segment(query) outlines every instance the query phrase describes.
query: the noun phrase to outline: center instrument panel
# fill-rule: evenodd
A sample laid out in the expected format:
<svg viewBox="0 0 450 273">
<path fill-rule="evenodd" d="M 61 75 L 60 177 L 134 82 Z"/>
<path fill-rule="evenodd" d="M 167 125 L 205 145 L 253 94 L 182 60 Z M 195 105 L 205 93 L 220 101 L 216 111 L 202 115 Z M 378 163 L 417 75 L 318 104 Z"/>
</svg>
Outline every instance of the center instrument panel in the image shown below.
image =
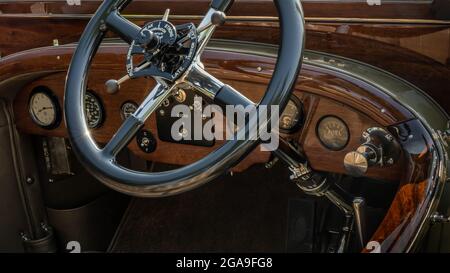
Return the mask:
<svg viewBox="0 0 450 273">
<path fill-rule="evenodd" d="M 346 173 L 343 162 L 345 155 L 361 145 L 361 135 L 370 127 L 385 127 L 401 120 L 392 114 L 389 121 L 367 115 L 370 109 L 349 99 L 355 87 L 343 82 L 311 72 L 306 69 L 302 74 L 300 81 L 280 119 L 280 131 L 284 138 L 297 143 L 307 157 L 312 167 L 317 170 L 338 173 Z M 127 117 L 134 112 L 154 85 L 153 80 L 141 78 L 129 81 L 121 87 L 119 92 L 112 94 L 106 92 L 105 81 L 122 77 L 123 69 L 105 70 L 96 68 L 90 72 L 85 100 L 85 114 L 90 133 L 99 144 L 106 144 Z M 169 137 L 167 131 L 171 124 L 170 111 L 175 104 L 184 104 L 192 109 L 203 106 L 195 105 L 194 97 L 198 95 L 191 90 L 180 90 L 163 103 L 147 121 L 142 129 L 128 146 L 129 150 L 138 157 L 150 161 L 178 165 L 186 165 L 200 159 L 221 145 L 223 141 L 176 142 Z M 33 135 L 68 138 L 67 131 L 64 123 L 63 108 L 64 88 L 66 72 L 57 72 L 38 79 L 25 86 L 16 96 L 14 102 L 14 115 L 17 128 L 20 132 Z M 245 72 L 235 66 L 243 66 L 242 60 L 232 64 L 227 60 L 206 64 L 210 73 L 232 86 L 254 101 L 259 101 L 264 94 L 271 71 L 251 64 L 252 69 L 246 67 Z M 402 164 L 400 160 L 382 170 L 376 167 L 370 169 L 366 175 L 373 178 L 396 181 L 401 177 Z M 270 159 L 270 153 L 256 149 L 233 170 L 242 171 L 257 163 L 267 163 Z M 348 88 L 349 97 L 333 97 L 332 88 Z M 326 86 L 327 81 L 334 84 Z"/>
</svg>

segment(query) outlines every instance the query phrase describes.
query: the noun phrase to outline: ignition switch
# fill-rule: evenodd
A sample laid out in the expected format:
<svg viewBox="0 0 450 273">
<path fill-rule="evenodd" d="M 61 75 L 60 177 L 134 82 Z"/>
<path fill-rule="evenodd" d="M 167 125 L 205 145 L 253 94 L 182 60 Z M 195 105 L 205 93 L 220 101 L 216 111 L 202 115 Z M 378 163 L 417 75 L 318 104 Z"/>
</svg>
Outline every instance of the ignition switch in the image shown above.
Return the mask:
<svg viewBox="0 0 450 273">
<path fill-rule="evenodd" d="M 136 136 L 137 144 L 142 151 L 146 153 L 150 153 L 156 150 L 156 140 L 151 132 L 147 130 L 140 130 L 137 134 Z"/>
</svg>

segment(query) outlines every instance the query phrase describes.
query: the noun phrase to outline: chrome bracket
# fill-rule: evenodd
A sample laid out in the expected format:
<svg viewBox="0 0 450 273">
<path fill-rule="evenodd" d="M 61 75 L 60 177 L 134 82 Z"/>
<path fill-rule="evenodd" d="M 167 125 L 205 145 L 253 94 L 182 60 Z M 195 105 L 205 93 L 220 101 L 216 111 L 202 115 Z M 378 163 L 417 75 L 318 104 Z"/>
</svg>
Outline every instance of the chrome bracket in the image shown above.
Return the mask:
<svg viewBox="0 0 450 273">
<path fill-rule="evenodd" d="M 438 213 L 440 212 L 434 212 L 430 217 L 431 222 L 434 224 L 449 223 L 450 221 L 450 216 L 446 216 L 442 214 Z"/>
</svg>

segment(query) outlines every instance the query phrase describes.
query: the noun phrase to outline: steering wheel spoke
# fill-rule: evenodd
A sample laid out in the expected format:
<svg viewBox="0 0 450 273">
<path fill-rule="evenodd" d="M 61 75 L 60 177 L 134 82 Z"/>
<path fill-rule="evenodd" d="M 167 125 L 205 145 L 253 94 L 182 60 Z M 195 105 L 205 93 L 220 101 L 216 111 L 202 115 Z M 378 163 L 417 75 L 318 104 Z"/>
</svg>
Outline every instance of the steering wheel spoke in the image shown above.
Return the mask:
<svg viewBox="0 0 450 273">
<path fill-rule="evenodd" d="M 132 139 L 143 125 L 144 123 L 137 118 L 131 115 L 124 122 L 119 129 L 106 146 L 102 150 L 103 155 L 107 158 L 115 158 L 117 155 Z"/>
<path fill-rule="evenodd" d="M 221 81 L 216 78 L 209 73 L 197 63 L 194 63 L 184 78 L 184 82 L 194 89 L 214 101 L 216 95 L 224 85 Z"/>
<path fill-rule="evenodd" d="M 153 89 L 133 114 L 127 118 L 116 133 L 109 142 L 103 149 L 103 153 L 106 157 L 110 158 L 114 158 L 132 139 L 143 125 L 148 118 L 161 104 L 170 94 L 170 93 L 174 86 L 168 88 L 158 82 Z"/>
<path fill-rule="evenodd" d="M 197 28 L 199 44 L 197 49 L 195 59 L 200 62 L 200 58 L 208 43 L 212 37 L 215 31 L 216 27 L 221 25 L 225 22 L 225 18 L 226 18 L 225 14 L 221 9 L 215 9 L 222 6 L 218 5 L 216 7 L 212 5 L 200 23 Z"/>
<path fill-rule="evenodd" d="M 137 38 L 141 30 L 141 28 L 130 21 L 121 16 L 118 12 L 119 11 L 112 11 L 107 17 L 105 22 L 109 29 L 111 30 L 120 36 L 123 40 L 129 44 L 131 44 L 133 40 Z"/>
<path fill-rule="evenodd" d="M 254 104 L 253 102 L 238 91 L 230 86 L 227 85 L 222 82 L 209 73 L 199 65 L 200 64 L 195 63 L 184 79 L 187 84 L 194 89 L 207 97 L 212 100 L 220 106 L 224 108 L 228 105 L 239 105 L 246 106 Z"/>
</svg>

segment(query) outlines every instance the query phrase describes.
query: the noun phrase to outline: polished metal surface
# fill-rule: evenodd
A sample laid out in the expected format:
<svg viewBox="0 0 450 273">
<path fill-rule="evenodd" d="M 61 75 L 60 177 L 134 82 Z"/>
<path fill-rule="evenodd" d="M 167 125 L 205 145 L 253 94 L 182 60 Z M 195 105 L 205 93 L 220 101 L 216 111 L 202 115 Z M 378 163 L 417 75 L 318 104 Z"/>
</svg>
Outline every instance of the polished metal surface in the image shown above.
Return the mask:
<svg viewBox="0 0 450 273">
<path fill-rule="evenodd" d="M 139 130 L 148 118 L 161 104 L 170 94 L 172 89 L 167 89 L 163 86 L 158 83 L 145 99 L 143 103 L 137 108 L 135 112 L 128 117 L 116 133 L 109 142 L 104 148 L 102 152 L 105 157 L 110 158 L 114 158 L 131 140 Z"/>
<path fill-rule="evenodd" d="M 367 229 L 366 208 L 366 204 L 365 199 L 361 197 L 358 197 L 354 199 L 352 203 L 354 212 L 355 224 L 360 246 L 363 250 L 365 248 L 367 240 L 367 232 L 366 227 Z"/>
<path fill-rule="evenodd" d="M 212 23 L 212 17 L 216 11 L 216 10 L 212 8 L 210 9 L 209 9 L 207 13 L 203 19 L 198 26 L 197 30 L 198 29 L 203 30 L 197 35 L 199 35 L 198 40 L 199 41 L 196 58 L 196 62 L 200 62 L 200 58 L 207 45 L 209 41 L 212 37 L 214 33 L 216 27 L 217 26 Z"/>
<path fill-rule="evenodd" d="M 347 172 L 353 176 L 358 176 L 356 177 L 363 176 L 367 171 L 369 166 L 368 161 L 368 160 L 365 155 L 356 151 L 352 151 L 352 152 L 347 153 L 344 158 L 344 165 Z"/>
<path fill-rule="evenodd" d="M 194 63 L 184 79 L 188 85 L 195 89 L 210 99 L 214 99 L 219 91 L 224 85 L 222 82 L 210 74 L 196 63 Z"/>
<path fill-rule="evenodd" d="M 166 87 L 158 83 L 140 105 L 133 114 L 134 117 L 143 123 L 148 119 L 148 118 L 161 104 L 171 93 L 171 91 L 177 86 L 173 85 L 169 88 Z"/>
</svg>

